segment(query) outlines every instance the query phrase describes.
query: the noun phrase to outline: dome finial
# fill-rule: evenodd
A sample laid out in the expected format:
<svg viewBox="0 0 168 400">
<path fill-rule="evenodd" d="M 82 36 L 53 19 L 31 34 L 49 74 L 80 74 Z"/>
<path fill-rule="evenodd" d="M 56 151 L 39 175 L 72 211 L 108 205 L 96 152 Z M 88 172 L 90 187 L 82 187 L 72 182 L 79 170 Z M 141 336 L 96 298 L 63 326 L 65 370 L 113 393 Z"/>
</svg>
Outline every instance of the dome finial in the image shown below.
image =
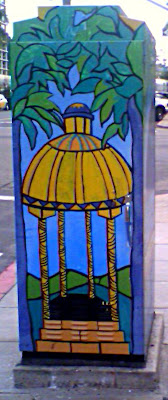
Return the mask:
<svg viewBox="0 0 168 400">
<path fill-rule="evenodd" d="M 65 126 L 65 132 L 68 133 L 92 134 L 92 126 L 91 122 L 94 118 L 88 106 L 82 103 L 74 103 L 69 106 L 66 109 L 63 115 Z"/>
</svg>

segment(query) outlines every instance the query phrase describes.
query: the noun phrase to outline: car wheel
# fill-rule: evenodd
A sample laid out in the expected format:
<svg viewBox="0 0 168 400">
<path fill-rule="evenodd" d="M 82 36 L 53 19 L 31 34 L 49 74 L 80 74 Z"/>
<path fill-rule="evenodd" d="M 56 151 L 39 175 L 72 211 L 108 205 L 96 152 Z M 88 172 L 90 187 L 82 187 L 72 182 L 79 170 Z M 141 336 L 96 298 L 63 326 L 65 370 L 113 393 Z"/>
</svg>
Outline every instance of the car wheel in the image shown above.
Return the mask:
<svg viewBox="0 0 168 400">
<path fill-rule="evenodd" d="M 163 107 L 157 106 L 159 107 L 156 107 L 155 115 L 156 119 L 156 121 L 161 121 L 162 120 L 165 113 L 165 111 Z"/>
</svg>

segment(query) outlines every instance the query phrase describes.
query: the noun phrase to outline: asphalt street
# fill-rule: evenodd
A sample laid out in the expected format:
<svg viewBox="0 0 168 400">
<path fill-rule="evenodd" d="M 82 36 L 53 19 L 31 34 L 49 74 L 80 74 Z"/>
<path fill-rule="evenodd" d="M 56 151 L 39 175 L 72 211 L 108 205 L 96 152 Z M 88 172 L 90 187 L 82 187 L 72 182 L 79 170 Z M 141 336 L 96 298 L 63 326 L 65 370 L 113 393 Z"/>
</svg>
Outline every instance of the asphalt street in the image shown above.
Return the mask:
<svg viewBox="0 0 168 400">
<path fill-rule="evenodd" d="M 13 186 L 12 161 L 11 118 L 11 111 L 0 111 L 0 273 L 15 260 L 15 251 L 14 228 L 14 209 Z M 167 181 L 168 177 L 168 162 L 167 164 L 168 156 L 168 129 L 164 128 L 164 125 L 168 127 L 168 113 L 164 119 L 164 123 L 160 122 L 156 127 L 156 186 L 155 184 L 156 194 L 164 194 L 168 193 Z"/>
</svg>

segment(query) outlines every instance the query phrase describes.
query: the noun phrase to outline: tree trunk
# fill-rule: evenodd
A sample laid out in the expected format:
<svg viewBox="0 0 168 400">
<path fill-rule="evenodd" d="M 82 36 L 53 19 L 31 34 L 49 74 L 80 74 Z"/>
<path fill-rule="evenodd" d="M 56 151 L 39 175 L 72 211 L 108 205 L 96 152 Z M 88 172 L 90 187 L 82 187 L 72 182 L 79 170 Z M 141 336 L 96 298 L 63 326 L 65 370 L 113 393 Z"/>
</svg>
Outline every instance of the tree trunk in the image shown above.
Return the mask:
<svg viewBox="0 0 168 400">
<path fill-rule="evenodd" d="M 133 207 L 133 231 L 131 255 L 131 276 L 132 298 L 132 349 L 133 354 L 143 354 L 144 350 L 144 346 L 142 338 L 144 337 L 143 325 L 142 321 L 144 320 L 143 287 L 143 224 L 142 220 L 143 216 L 143 170 L 142 166 L 143 160 L 143 131 L 141 117 L 137 109 L 134 98 L 129 99 L 128 113 L 131 126 L 133 144 L 132 153 L 133 175 L 132 174 L 133 182 L 133 191 L 132 195 Z"/>
<path fill-rule="evenodd" d="M 109 301 L 111 308 L 111 315 L 112 321 L 117 322 L 119 321 L 118 310 L 118 297 L 117 286 L 116 265 L 116 250 L 115 229 L 115 225 L 114 218 L 112 219 L 107 219 L 107 250 L 108 266 L 109 286 Z"/>
<path fill-rule="evenodd" d="M 92 244 L 91 225 L 91 213 L 88 211 L 86 211 L 85 214 L 86 233 L 87 247 L 88 266 L 88 287 L 89 285 L 88 292 L 89 298 L 93 298 L 95 297 L 94 290 L 94 283 L 93 264 L 93 255 Z"/>
<path fill-rule="evenodd" d="M 40 259 L 41 277 L 42 300 L 42 312 L 43 320 L 46 319 L 50 319 L 49 298 L 49 290 L 48 269 L 48 263 L 47 244 L 47 240 L 46 223 L 46 219 L 40 219 L 39 217 L 38 222 L 39 243 L 39 255 Z"/>
<path fill-rule="evenodd" d="M 66 273 L 66 261 L 65 242 L 65 230 L 64 232 L 65 224 L 65 218 L 64 211 L 58 211 L 58 234 L 59 254 L 59 262 L 60 282 L 60 293 L 61 297 L 66 297 L 67 295 Z"/>
</svg>

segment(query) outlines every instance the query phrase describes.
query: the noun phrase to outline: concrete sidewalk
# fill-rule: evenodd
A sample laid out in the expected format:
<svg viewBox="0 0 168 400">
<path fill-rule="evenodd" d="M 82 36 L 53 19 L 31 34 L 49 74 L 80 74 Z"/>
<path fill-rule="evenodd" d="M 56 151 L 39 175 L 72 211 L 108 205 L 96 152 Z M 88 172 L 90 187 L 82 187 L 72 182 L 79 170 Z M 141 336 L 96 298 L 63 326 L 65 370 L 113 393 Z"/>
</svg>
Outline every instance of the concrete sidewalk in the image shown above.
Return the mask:
<svg viewBox="0 0 168 400">
<path fill-rule="evenodd" d="M 0 329 L 0 361 L 0 400 L 42 400 L 46 399 L 53 400 L 61 399 L 63 400 L 67 399 L 82 400 L 82 399 L 93 400 L 97 399 L 101 400 L 105 398 L 111 400 L 129 400 L 133 399 L 142 400 L 168 400 L 168 194 L 156 195 L 156 233 L 155 246 L 156 250 L 155 257 L 155 307 L 156 313 L 163 313 L 164 317 L 164 334 L 162 346 L 160 384 L 157 390 L 143 392 L 139 390 L 125 389 L 113 389 L 115 390 L 104 389 L 103 392 L 90 389 L 89 393 L 79 388 L 73 389 L 73 395 L 71 391 L 67 392 L 66 388 L 58 392 L 54 386 L 47 389 L 18 389 L 14 388 L 13 377 L 13 369 L 21 358 L 21 354 L 18 350 L 18 335 L 17 331 L 18 327 L 17 314 L 17 300 L 16 287 L 13 280 L 13 270 L 14 266 L 10 267 L 11 285 L 13 286 L 9 291 L 9 278 L 6 287 L 7 294 L 3 293 L 0 303 L 0 318 L 1 322 Z M 5 286 L 5 273 L 3 276 L 3 282 Z M 0 283 L 2 278 L 0 274 Z"/>
</svg>

